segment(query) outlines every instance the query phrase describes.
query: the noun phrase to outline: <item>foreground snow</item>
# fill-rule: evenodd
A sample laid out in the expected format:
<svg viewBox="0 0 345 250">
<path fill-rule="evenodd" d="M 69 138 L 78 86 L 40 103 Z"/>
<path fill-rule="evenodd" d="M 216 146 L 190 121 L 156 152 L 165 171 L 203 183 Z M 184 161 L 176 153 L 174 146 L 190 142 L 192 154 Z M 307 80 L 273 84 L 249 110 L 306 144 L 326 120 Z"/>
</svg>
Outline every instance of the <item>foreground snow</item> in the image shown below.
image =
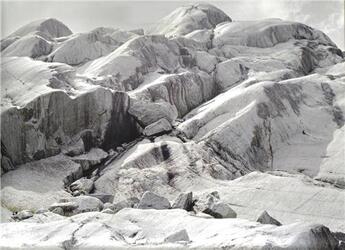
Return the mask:
<svg viewBox="0 0 345 250">
<path fill-rule="evenodd" d="M 296 223 L 279 227 L 272 225 L 263 225 L 259 223 L 240 219 L 216 219 L 193 215 L 183 210 L 178 209 L 168 210 L 154 210 L 124 209 L 114 215 L 96 212 L 80 214 L 67 219 L 62 218 L 53 222 L 43 223 L 37 223 L 34 218 L 29 222 L 2 224 L 0 231 L 0 244 L 3 249 L 19 248 L 26 249 L 58 249 L 62 248 L 69 249 L 75 248 L 82 249 L 118 249 L 131 248 L 140 249 L 155 248 L 184 249 L 188 248 L 195 249 L 222 249 L 226 248 L 237 249 L 276 249 L 280 248 L 289 249 L 312 249 L 317 250 L 334 249 L 338 243 L 327 228 L 317 225 Z M 184 229 L 187 233 L 190 241 L 180 241 L 164 242 L 167 237 Z"/>
</svg>

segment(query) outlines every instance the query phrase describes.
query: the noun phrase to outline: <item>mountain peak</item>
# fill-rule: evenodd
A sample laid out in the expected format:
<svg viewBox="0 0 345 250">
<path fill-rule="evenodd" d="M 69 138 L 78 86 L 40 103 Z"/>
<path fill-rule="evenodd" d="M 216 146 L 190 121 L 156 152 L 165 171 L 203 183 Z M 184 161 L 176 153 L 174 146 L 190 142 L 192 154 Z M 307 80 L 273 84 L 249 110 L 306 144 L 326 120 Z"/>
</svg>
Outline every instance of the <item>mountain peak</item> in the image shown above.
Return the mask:
<svg viewBox="0 0 345 250">
<path fill-rule="evenodd" d="M 232 22 L 231 18 L 221 10 L 213 5 L 204 3 L 197 3 L 177 8 L 167 16 L 161 19 L 155 27 L 153 27 L 150 33 L 155 34 L 164 34 L 168 36 L 178 36 L 187 34 L 195 30 L 206 29 L 214 28 L 217 24 L 225 22 Z"/>
<path fill-rule="evenodd" d="M 45 18 L 47 19 L 43 19 L 37 20 L 23 26 L 10 35 L 9 37 L 12 37 L 17 36 L 22 37 L 30 33 L 36 32 L 40 32 L 44 33 L 53 38 L 54 38 L 71 35 L 72 31 L 64 24 L 60 21 L 54 18 Z"/>
</svg>

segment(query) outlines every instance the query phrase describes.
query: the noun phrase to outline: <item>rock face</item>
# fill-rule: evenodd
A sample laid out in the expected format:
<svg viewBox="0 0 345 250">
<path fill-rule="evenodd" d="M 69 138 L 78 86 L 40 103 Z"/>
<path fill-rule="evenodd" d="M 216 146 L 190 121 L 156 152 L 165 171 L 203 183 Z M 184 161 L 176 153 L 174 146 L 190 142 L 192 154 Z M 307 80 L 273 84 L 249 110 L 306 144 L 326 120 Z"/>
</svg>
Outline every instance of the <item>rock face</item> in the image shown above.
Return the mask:
<svg viewBox="0 0 345 250">
<path fill-rule="evenodd" d="M 19 220 L 15 223 L 5 223 L 0 228 L 0 247 L 9 248 L 117 248 L 152 248 L 215 249 L 337 249 L 345 231 L 343 207 L 345 194 L 344 150 L 345 92 L 344 54 L 323 32 L 300 23 L 274 19 L 251 21 L 234 21 L 220 9 L 208 4 L 194 4 L 179 8 L 156 24 L 151 31 L 139 29 L 130 31 L 100 27 L 85 33 L 73 34 L 67 26 L 52 18 L 26 25 L 1 41 L 1 221 Z"/>
</svg>

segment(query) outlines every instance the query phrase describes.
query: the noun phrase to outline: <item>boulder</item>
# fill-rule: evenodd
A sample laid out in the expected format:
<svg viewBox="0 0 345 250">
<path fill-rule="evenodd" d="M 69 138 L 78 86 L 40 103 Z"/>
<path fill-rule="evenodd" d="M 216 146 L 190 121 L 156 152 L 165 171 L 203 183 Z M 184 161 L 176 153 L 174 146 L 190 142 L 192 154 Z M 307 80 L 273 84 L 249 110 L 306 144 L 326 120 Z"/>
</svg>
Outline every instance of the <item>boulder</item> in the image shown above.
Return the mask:
<svg viewBox="0 0 345 250">
<path fill-rule="evenodd" d="M 105 204 L 104 202 L 103 209 L 110 209 L 114 210 L 114 204 L 107 202 Z"/>
<path fill-rule="evenodd" d="M 217 57 L 214 56 L 204 51 L 197 51 L 195 55 L 195 58 L 196 64 L 201 70 L 205 71 L 210 74 L 215 68 L 218 62 Z"/>
<path fill-rule="evenodd" d="M 74 156 L 80 155 L 84 153 L 85 153 L 85 149 L 83 140 L 81 139 L 79 139 L 76 143 L 68 146 L 62 150 L 62 153 L 69 156 L 73 157 Z"/>
<path fill-rule="evenodd" d="M 278 221 L 269 215 L 267 211 L 265 211 L 258 217 L 257 222 L 258 222 L 262 224 L 270 224 L 278 226 L 279 226 L 283 225 Z"/>
<path fill-rule="evenodd" d="M 18 212 L 14 214 L 13 214 L 12 218 L 15 220 L 19 220 L 19 221 L 27 219 L 33 216 L 33 213 L 29 210 L 23 210 Z"/>
<path fill-rule="evenodd" d="M 236 218 L 237 216 L 236 212 L 227 204 L 222 202 L 217 202 L 213 204 L 210 207 L 203 211 L 206 213 L 211 215 L 216 218 Z"/>
<path fill-rule="evenodd" d="M 138 208 L 141 209 L 170 209 L 171 207 L 169 200 L 168 200 L 165 198 L 155 194 L 149 191 L 146 191 L 143 195 L 138 205 Z"/>
<path fill-rule="evenodd" d="M 193 207 L 193 196 L 192 192 L 188 192 L 190 193 L 181 193 L 176 199 L 173 203 L 172 208 L 176 208 L 183 209 L 187 211 L 192 211 Z"/>
<path fill-rule="evenodd" d="M 63 199 L 56 203 L 53 203 L 49 208 L 50 211 L 53 211 L 58 214 L 61 214 L 61 210 L 62 208 L 63 214 L 66 214 L 73 213 L 74 210 L 77 209 L 78 206 L 76 202 L 73 202 L 69 199 Z M 54 210 L 57 209 L 58 207 L 58 210 Z"/>
<path fill-rule="evenodd" d="M 83 193 L 86 194 L 90 193 L 93 188 L 94 184 L 93 185 L 93 180 L 85 178 L 82 178 L 74 182 L 70 185 L 70 188 L 72 192 L 78 191 Z"/>
<path fill-rule="evenodd" d="M 112 209 L 108 208 L 104 209 L 103 208 L 102 213 L 112 214 L 116 214 L 115 213 Z"/>
<path fill-rule="evenodd" d="M 205 213 L 210 215 L 214 217 L 215 218 L 236 218 L 237 216 L 236 212 L 227 204 L 221 201 L 220 202 L 220 197 L 217 191 L 214 191 L 214 192 L 207 194 L 206 197 L 202 197 L 197 200 L 195 207 L 198 213 L 199 212 Z"/>
<path fill-rule="evenodd" d="M 187 231 L 184 229 L 170 235 L 164 239 L 164 242 L 174 243 L 177 242 L 189 242 L 190 240 Z"/>
<path fill-rule="evenodd" d="M 81 165 L 84 171 L 89 169 L 94 166 L 101 163 L 102 161 L 108 157 L 108 153 L 99 148 L 92 148 L 90 151 L 84 154 L 77 156 L 73 157 L 72 160 Z"/>
<path fill-rule="evenodd" d="M 145 128 L 143 132 L 144 135 L 149 136 L 157 135 L 169 132 L 172 130 L 172 127 L 170 123 L 167 119 L 163 118 L 151 124 L 146 127 Z"/>
<path fill-rule="evenodd" d="M 98 193 L 94 194 L 88 194 L 87 196 L 93 197 L 99 199 L 101 202 L 106 203 L 112 203 L 114 199 L 114 196 L 110 194 L 102 193 Z"/>
<path fill-rule="evenodd" d="M 58 214 L 61 214 L 61 208 L 63 212 L 63 215 L 73 215 L 86 212 L 97 211 L 101 211 L 103 208 L 103 203 L 98 199 L 94 197 L 86 196 L 77 196 L 79 197 L 74 197 L 60 200 L 60 202 L 52 204 L 49 208 L 49 210 L 54 212 Z"/>
<path fill-rule="evenodd" d="M 30 218 L 25 220 L 24 222 L 35 223 L 41 224 L 48 223 L 56 221 L 65 219 L 65 217 L 64 216 L 60 214 L 47 211 L 47 212 L 42 213 L 38 214 L 37 213 L 35 214 L 31 217 Z"/>
<path fill-rule="evenodd" d="M 64 211 L 63 208 L 59 207 L 57 207 L 53 209 L 52 212 L 52 213 L 57 214 L 63 216 L 64 215 Z"/>
<path fill-rule="evenodd" d="M 119 211 L 124 208 L 133 208 L 141 201 L 138 198 L 134 197 L 127 199 L 111 205 L 115 213 Z"/>
<path fill-rule="evenodd" d="M 74 197 L 73 200 L 77 203 L 78 207 L 74 210 L 74 213 L 79 213 L 95 211 L 101 211 L 103 208 L 103 204 L 101 200 L 97 198 L 88 196 L 80 196 L 78 197 Z"/>
<path fill-rule="evenodd" d="M 42 214 L 48 212 L 49 212 L 49 210 L 44 208 L 38 208 L 40 209 L 36 210 L 35 214 Z"/>
</svg>

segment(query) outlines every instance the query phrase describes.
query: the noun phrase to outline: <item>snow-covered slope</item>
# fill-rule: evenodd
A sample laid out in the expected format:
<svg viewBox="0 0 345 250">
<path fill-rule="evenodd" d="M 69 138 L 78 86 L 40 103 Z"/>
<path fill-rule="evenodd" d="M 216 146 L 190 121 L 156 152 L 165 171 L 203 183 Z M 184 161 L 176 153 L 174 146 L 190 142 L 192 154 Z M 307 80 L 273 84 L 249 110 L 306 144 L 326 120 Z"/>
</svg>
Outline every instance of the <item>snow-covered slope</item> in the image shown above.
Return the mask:
<svg viewBox="0 0 345 250">
<path fill-rule="evenodd" d="M 88 33 L 76 34 L 70 37 L 66 40 L 62 42 L 57 44 L 52 52 L 48 57 L 48 61 L 61 62 L 66 63 L 72 65 L 77 65 L 100 57 L 109 54 L 123 43 L 132 38 L 137 36 L 137 34 L 120 30 L 109 28 L 98 28 Z"/>
<path fill-rule="evenodd" d="M 344 163 L 345 62 L 343 53 L 324 33 L 303 24 L 276 19 L 252 21 L 233 21 L 224 12 L 209 4 L 194 4 L 176 9 L 147 32 L 142 30 L 124 31 L 115 27 L 95 29 L 89 32 L 74 34 L 62 23 L 54 19 L 29 24 L 1 41 L 2 58 L 1 105 L 1 199 L 2 221 L 26 220 L 4 224 L 0 230 L 0 247 L 17 248 L 81 248 L 155 248 L 312 249 L 341 249 L 344 227 L 345 180 Z M 264 225 L 254 222 L 262 214 L 284 226 Z M 190 213 L 180 210 L 143 210 L 148 207 L 167 208 L 171 206 L 185 208 Z M 84 213 L 88 211 L 99 211 L 104 208 L 103 212 Z"/>
<path fill-rule="evenodd" d="M 204 29 L 209 29 L 213 28 L 218 24 L 224 22 L 231 22 L 231 18 L 222 11 L 214 6 L 207 4 L 201 3 L 203 4 L 197 4 L 181 7 L 177 9 L 167 16 L 157 22 L 157 25 L 150 30 L 150 34 L 164 34 L 167 36 L 179 36 L 187 34 L 195 30 Z"/>
<path fill-rule="evenodd" d="M 242 45 L 252 47 L 271 47 L 279 43 L 285 42 L 291 39 L 299 39 L 318 40 L 319 43 L 327 45 L 334 45 L 334 43 L 323 33 L 310 27 L 300 23 L 285 21 L 278 19 L 266 19 L 268 20 L 256 21 L 243 21 L 227 23 L 219 25 L 215 28 L 214 33 L 213 44 L 218 47 L 220 47 L 228 44 L 233 45 Z"/>
<path fill-rule="evenodd" d="M 202 218 L 190 215 L 185 211 L 179 209 L 173 210 L 155 210 L 125 209 L 114 215 L 94 212 L 77 215 L 69 219 L 63 219 L 47 223 L 11 223 L 3 224 L 0 233 L 1 244 L 6 247 L 33 249 L 38 248 L 61 249 L 61 247 L 66 248 L 90 249 L 94 248 L 115 249 L 145 249 L 149 248 L 168 249 L 223 249 L 228 246 L 234 249 L 280 249 L 311 249 L 320 250 L 337 248 L 337 240 L 332 236 L 327 228 L 317 225 L 296 223 L 291 225 L 279 227 L 271 225 L 262 225 L 258 223 L 239 219 L 218 219 Z M 165 240 L 171 235 L 185 229 L 188 237 L 170 237 L 173 239 Z M 15 235 L 19 233 L 21 236 L 19 240 Z"/>
<path fill-rule="evenodd" d="M 72 32 L 66 25 L 59 21 L 53 18 L 48 18 L 50 19 L 44 19 L 35 21 L 28 24 L 22 27 L 10 35 L 8 36 L 11 37 L 18 36 L 22 37 L 29 34 L 30 33 L 38 31 L 50 36 L 50 37 L 55 38 L 67 36 L 71 34 L 72 34 Z"/>
<path fill-rule="evenodd" d="M 265 81 L 247 86 L 246 82 L 218 96 L 200 108 L 196 109 L 189 114 L 179 128 L 187 137 L 197 140 L 216 151 L 225 162 L 231 167 L 245 172 L 253 169 L 266 170 L 278 169 L 292 171 L 301 171 L 308 175 L 314 176 L 318 173 L 323 157 L 332 157 L 327 152 L 327 146 L 333 139 L 333 133 L 344 125 L 344 109 L 343 102 L 345 90 L 345 86 L 341 81 L 331 80 L 325 76 L 315 74 L 308 76 L 282 81 L 278 83 Z M 330 160 L 338 169 L 342 168 L 343 163 L 339 157 Z M 343 148 L 338 148 L 340 154 Z"/>
<path fill-rule="evenodd" d="M 68 36 L 72 34 L 71 30 L 65 25 L 61 22 L 55 19 L 51 18 L 49 19 L 37 20 L 22 27 L 7 37 L 1 40 L 1 48 L 2 56 L 28 56 L 34 58 L 38 58 L 51 52 L 54 40 L 56 38 Z"/>
</svg>

